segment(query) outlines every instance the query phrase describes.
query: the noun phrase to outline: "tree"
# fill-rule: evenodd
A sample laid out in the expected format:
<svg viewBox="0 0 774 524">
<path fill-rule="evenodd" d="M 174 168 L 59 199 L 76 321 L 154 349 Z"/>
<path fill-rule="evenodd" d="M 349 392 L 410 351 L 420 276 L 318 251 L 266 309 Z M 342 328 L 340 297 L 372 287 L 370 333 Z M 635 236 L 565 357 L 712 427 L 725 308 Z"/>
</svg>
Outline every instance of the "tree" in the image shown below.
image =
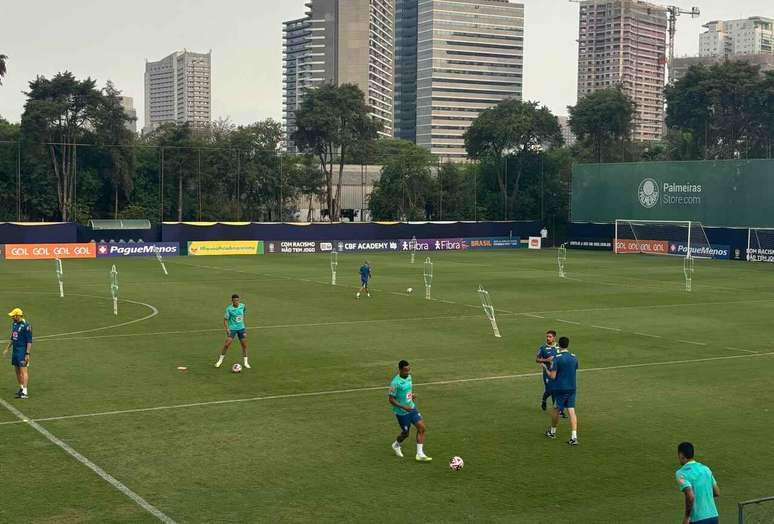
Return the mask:
<svg viewBox="0 0 774 524">
<path fill-rule="evenodd" d="M 569 125 L 581 144 L 590 147 L 596 162 L 609 161 L 610 149 L 612 144 L 617 140 L 625 146 L 630 137 L 635 106 L 631 99 L 619 88 L 609 88 L 593 92 L 585 96 L 574 106 L 569 106 Z"/>
<path fill-rule="evenodd" d="M 345 84 L 338 86 L 331 84 L 324 84 L 318 87 L 307 91 L 300 106 L 295 112 L 297 129 L 292 138 L 299 147 L 310 152 L 318 157 L 326 180 L 326 194 L 329 217 L 331 221 L 336 221 L 339 217 L 342 178 L 345 161 L 351 150 L 365 150 L 365 144 L 375 139 L 380 126 L 369 116 L 370 109 L 366 104 L 363 92 L 355 84 Z M 339 170 L 334 192 L 334 163 L 337 156 Z"/>
<path fill-rule="evenodd" d="M 468 156 L 481 162 L 485 165 L 484 173 L 494 174 L 503 204 L 504 216 L 506 220 L 516 206 L 519 195 L 521 178 L 526 160 L 531 156 L 537 155 L 542 148 L 562 144 L 563 140 L 558 120 L 546 106 L 540 107 L 537 102 L 524 102 L 512 99 L 499 102 L 495 107 L 483 111 L 466 132 L 464 136 Z"/>
<path fill-rule="evenodd" d="M 6 76 L 7 71 L 6 62 L 8 57 L 4 54 L 0 54 L 0 85 L 2 85 L 2 78 Z"/>
<path fill-rule="evenodd" d="M 95 87 L 95 81 L 90 78 L 79 82 L 70 72 L 59 73 L 50 80 L 42 76 L 29 83 L 30 91 L 25 93 L 28 98 L 22 118 L 22 129 L 24 134 L 48 150 L 56 182 L 57 198 L 62 221 L 69 220 L 74 211 L 73 202 L 76 187 L 77 143 L 92 133 L 97 108 L 102 102 L 102 95 Z"/>
<path fill-rule="evenodd" d="M 116 89 L 110 80 L 103 90 L 103 96 L 95 114 L 94 125 L 97 143 L 102 146 L 100 158 L 100 167 L 104 177 L 109 181 L 114 197 L 114 218 L 118 218 L 119 206 L 119 192 L 127 199 L 132 190 L 135 162 L 135 156 L 132 147 L 134 140 L 133 134 L 126 126 L 127 122 L 132 122 L 131 118 L 125 112 L 119 97 L 121 92 Z"/>
<path fill-rule="evenodd" d="M 190 176 L 194 169 L 194 150 L 202 144 L 197 142 L 189 124 L 164 123 L 154 131 L 154 138 L 156 142 L 162 149 L 162 156 L 163 160 L 162 171 L 168 165 L 172 166 L 173 172 L 177 177 L 177 221 L 182 221 L 184 214 L 184 194 L 190 180 Z"/>
<path fill-rule="evenodd" d="M 740 157 L 771 156 L 774 115 L 774 75 L 770 72 L 761 75 L 760 68 L 745 62 L 729 61 L 709 67 L 695 65 L 678 82 L 666 88 L 667 112 L 667 124 L 670 129 L 685 133 L 690 133 L 693 143 L 692 149 L 702 152 L 705 159 L 728 159 Z"/>
<path fill-rule="evenodd" d="M 425 218 L 425 211 L 427 206 L 436 190 L 436 183 L 432 176 L 433 157 L 429 151 L 408 141 L 395 141 L 397 152 L 387 160 L 383 167 L 380 178 L 376 183 L 369 199 L 369 208 L 374 219 L 379 220 L 417 220 Z"/>
</svg>

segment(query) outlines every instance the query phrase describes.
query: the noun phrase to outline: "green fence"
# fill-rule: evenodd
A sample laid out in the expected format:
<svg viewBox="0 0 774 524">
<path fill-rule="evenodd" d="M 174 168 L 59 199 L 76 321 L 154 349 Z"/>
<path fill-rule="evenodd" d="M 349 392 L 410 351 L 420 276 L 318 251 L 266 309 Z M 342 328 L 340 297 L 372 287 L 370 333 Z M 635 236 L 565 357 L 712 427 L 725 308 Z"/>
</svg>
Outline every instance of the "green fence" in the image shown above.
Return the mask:
<svg viewBox="0 0 774 524">
<path fill-rule="evenodd" d="M 661 220 L 697 220 L 706 226 L 743 227 L 774 227 L 774 160 L 727 161 L 655 162 L 619 164 L 579 164 L 573 169 L 571 204 L 571 221 L 576 222 L 612 222 L 616 219 Z"/>
</svg>

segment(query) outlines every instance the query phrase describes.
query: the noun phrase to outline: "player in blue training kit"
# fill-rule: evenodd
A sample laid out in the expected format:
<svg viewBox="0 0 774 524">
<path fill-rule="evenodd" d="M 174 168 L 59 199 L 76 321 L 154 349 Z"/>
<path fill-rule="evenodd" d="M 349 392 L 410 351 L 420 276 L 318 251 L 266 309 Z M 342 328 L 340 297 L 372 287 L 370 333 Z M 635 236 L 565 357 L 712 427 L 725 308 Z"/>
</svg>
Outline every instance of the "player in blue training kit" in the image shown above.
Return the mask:
<svg viewBox="0 0 774 524">
<path fill-rule="evenodd" d="M 402 359 L 398 364 L 398 374 L 392 379 L 389 389 L 388 400 L 397 419 L 401 432 L 392 445 L 392 449 L 398 457 L 403 457 L 401 443 L 409 436 L 411 424 L 416 427 L 416 445 L 417 449 L 415 459 L 420 462 L 429 462 L 433 459 L 426 455 L 423 450 L 426 428 L 422 417 L 416 407 L 415 400 L 416 396 L 413 392 L 413 381 L 410 373 L 411 369 L 410 364 Z"/>
<path fill-rule="evenodd" d="M 238 294 L 232 294 L 232 303 L 226 307 L 224 318 L 224 326 L 227 337 L 218 360 L 215 365 L 216 368 L 220 367 L 224 360 L 226 354 L 232 343 L 234 338 L 239 339 L 243 355 L 243 364 L 245 368 L 250 369 L 248 361 L 246 340 L 247 336 L 245 323 L 244 319 L 245 315 L 245 304 L 240 303 L 240 298 Z"/>
<path fill-rule="evenodd" d="M 12 350 L 11 359 L 11 363 L 14 368 L 20 389 L 16 393 L 15 398 L 24 399 L 28 399 L 28 382 L 29 376 L 28 369 L 30 358 L 30 353 L 32 342 L 32 332 L 31 327 L 27 321 L 23 318 L 23 311 L 19 308 L 14 308 L 8 315 L 13 319 L 10 340 L 3 354 L 4 356 L 10 350 Z"/>
<path fill-rule="evenodd" d="M 569 343 L 569 337 L 559 337 L 559 351 L 553 360 L 548 372 L 549 377 L 552 381 L 552 396 L 554 403 L 554 409 L 551 415 L 551 426 L 545 433 L 548 438 L 555 439 L 561 410 L 565 410 L 569 416 L 571 431 L 571 437 L 567 443 L 574 446 L 578 444 L 577 433 L 577 417 L 575 412 L 576 390 L 576 377 L 578 366 L 578 361 L 576 356 L 568 351 Z"/>
<path fill-rule="evenodd" d="M 361 292 L 365 292 L 369 298 L 370 297 L 370 293 L 368 289 L 368 281 L 371 276 L 370 264 L 366 260 L 359 270 L 361 282 L 361 286 L 359 290 L 356 295 L 356 298 L 360 298 Z"/>
<path fill-rule="evenodd" d="M 536 355 L 536 362 L 541 365 L 544 390 L 541 402 L 541 408 L 544 412 L 547 408 L 546 402 L 551 395 L 551 381 L 548 376 L 548 372 L 547 367 L 550 367 L 552 361 L 558 352 L 558 348 L 555 341 L 557 332 L 554 330 L 548 330 L 546 333 L 546 340 L 545 344 L 541 345 Z"/>
<path fill-rule="evenodd" d="M 675 476 L 679 487 L 685 498 L 685 508 L 682 524 L 718 524 L 719 516 L 714 499 L 720 496 L 720 490 L 711 470 L 706 466 L 694 460 L 694 446 L 689 442 L 683 442 L 678 445 L 678 460 L 681 466 L 676 472 Z"/>
</svg>

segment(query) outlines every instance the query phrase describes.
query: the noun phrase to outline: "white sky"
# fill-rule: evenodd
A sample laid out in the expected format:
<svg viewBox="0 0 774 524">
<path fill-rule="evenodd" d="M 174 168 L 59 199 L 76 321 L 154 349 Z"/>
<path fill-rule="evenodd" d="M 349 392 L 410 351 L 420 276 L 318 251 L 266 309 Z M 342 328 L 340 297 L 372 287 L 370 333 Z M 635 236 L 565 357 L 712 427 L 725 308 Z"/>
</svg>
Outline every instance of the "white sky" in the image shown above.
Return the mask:
<svg viewBox="0 0 774 524">
<path fill-rule="evenodd" d="M 70 70 L 79 78 L 94 77 L 102 87 L 109 78 L 127 96 L 133 97 L 138 116 L 138 129 L 143 125 L 144 101 L 144 63 L 146 58 L 154 61 L 183 48 L 203 52 L 212 48 L 213 99 L 213 118 L 228 117 L 239 125 L 270 117 L 279 120 L 281 116 L 281 21 L 304 16 L 304 0 L 135 0 L 130 3 L 84 0 L 65 2 L 58 0 L 38 0 L 34 2 L 3 0 L 1 9 L 0 54 L 8 55 L 8 73 L 0 89 L 0 115 L 13 122 L 19 121 L 25 99 L 22 92 L 36 75 L 52 76 L 60 71 Z M 557 114 L 566 114 L 566 105 L 574 104 L 576 95 L 577 29 L 578 5 L 567 0 L 523 0 L 525 7 L 525 99 L 541 101 Z M 700 26 L 710 20 L 768 16 L 774 18 L 774 2 L 770 0 L 672 0 L 673 4 L 686 8 L 697 5 L 703 12 L 697 21 L 682 16 L 678 23 L 677 56 L 697 54 Z"/>
</svg>

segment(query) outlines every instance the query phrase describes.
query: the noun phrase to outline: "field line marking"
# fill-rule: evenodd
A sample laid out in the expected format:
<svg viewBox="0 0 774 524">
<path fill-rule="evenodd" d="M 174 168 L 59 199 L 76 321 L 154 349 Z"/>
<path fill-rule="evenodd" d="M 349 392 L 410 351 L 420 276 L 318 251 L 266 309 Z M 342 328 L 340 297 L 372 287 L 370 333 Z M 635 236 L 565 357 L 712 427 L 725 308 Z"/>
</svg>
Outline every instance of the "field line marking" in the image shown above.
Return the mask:
<svg viewBox="0 0 774 524">
<path fill-rule="evenodd" d="M 639 336 L 651 338 L 663 338 L 663 337 L 659 335 L 655 335 L 641 332 L 634 332 L 633 334 L 637 336 Z"/>
<path fill-rule="evenodd" d="M 557 322 L 575 325 L 582 325 L 582 323 L 581 322 L 565 320 L 561 319 L 556 319 Z"/>
<path fill-rule="evenodd" d="M 382 390 L 387 390 L 388 386 L 380 385 L 355 388 L 283 394 L 244 398 L 197 402 L 181 404 L 90 413 L 40 418 L 35 420 L 41 422 L 95 417 L 169 410 L 217 405 L 287 399 L 315 397 Z M 750 359 L 749 355 L 739 355 L 708 357 L 693 359 L 663 361 L 590 368 L 580 368 L 578 372 L 585 373 L 621 370 L 639 368 L 687 364 L 742 359 Z M 542 371 L 526 373 L 456 379 L 419 383 L 414 386 L 423 387 L 503 380 L 542 376 Z M 774 352 L 758 353 L 757 356 L 774 356 Z M 0 426 L 17 423 L 18 422 L 0 422 Z"/>
<path fill-rule="evenodd" d="M 479 315 L 457 315 L 451 316 L 442 316 L 399 318 L 375 319 L 310 323 L 292 324 L 273 324 L 253 326 L 247 326 L 247 330 L 262 330 L 319 327 L 376 323 L 402 322 L 417 321 L 446 320 L 455 320 L 474 319 L 479 318 Z M 223 332 L 223 327 L 218 328 L 211 328 L 192 330 L 187 330 L 165 331 L 145 333 L 130 333 L 120 334 L 100 335 L 85 337 L 57 338 L 57 340 L 86 340 L 110 338 L 136 337 L 147 336 L 203 333 L 214 332 Z M 58 337 L 62 335 L 50 335 L 43 337 L 37 337 L 37 341 L 44 338 L 49 339 L 54 336 Z"/>
<path fill-rule="evenodd" d="M 750 350 L 740 348 L 732 347 L 726 347 L 725 349 L 733 351 L 738 351 L 747 353 L 752 354 L 759 354 L 758 352 Z"/>
<path fill-rule="evenodd" d="M 686 344 L 688 344 L 700 346 L 707 346 L 708 344 L 704 342 L 699 342 L 687 340 L 681 340 L 679 339 L 675 342 Z"/>
<path fill-rule="evenodd" d="M 606 330 L 617 332 L 622 332 L 622 329 L 618 328 L 604 326 L 594 325 L 590 325 L 591 328 Z"/>
<path fill-rule="evenodd" d="M 139 506 L 165 524 L 175 524 L 175 521 L 159 510 L 114 477 L 63 441 L 51 433 L 35 421 L 31 420 L 25 415 L 13 406 L 4 400 L 0 399 L 0 403 L 10 412 L 22 422 L 27 424 L 34 429 L 48 440 L 63 450 L 73 458 L 91 470 L 113 487 L 132 500 Z"/>
</svg>

